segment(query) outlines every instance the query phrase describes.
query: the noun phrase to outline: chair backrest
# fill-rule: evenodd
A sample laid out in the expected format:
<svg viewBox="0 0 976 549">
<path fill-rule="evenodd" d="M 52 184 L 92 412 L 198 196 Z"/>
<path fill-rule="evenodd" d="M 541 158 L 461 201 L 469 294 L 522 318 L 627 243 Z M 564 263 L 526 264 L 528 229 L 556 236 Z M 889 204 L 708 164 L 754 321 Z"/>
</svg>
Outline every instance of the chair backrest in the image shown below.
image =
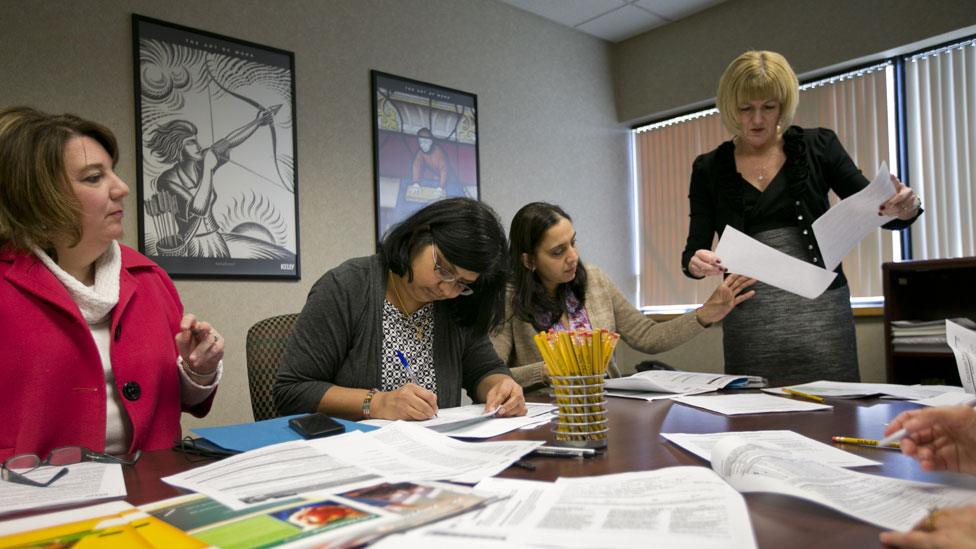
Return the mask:
<svg viewBox="0 0 976 549">
<path fill-rule="evenodd" d="M 273 395 L 273 386 L 280 361 L 299 313 L 293 313 L 266 318 L 256 323 L 248 330 L 246 338 L 246 352 L 247 368 L 253 415 L 256 422 L 276 416 Z"/>
</svg>

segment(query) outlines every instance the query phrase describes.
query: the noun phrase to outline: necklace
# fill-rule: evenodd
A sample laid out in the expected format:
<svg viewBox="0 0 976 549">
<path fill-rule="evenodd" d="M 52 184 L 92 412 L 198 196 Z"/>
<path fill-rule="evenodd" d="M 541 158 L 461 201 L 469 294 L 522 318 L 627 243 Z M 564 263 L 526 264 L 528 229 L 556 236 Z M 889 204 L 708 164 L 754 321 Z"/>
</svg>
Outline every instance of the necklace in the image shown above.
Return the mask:
<svg viewBox="0 0 976 549">
<path fill-rule="evenodd" d="M 753 164 L 752 170 L 757 181 L 761 184 L 765 184 L 768 176 L 768 168 L 767 168 L 769 161 L 776 159 L 778 156 L 779 151 L 777 147 L 773 146 L 765 153 L 752 158 L 759 158 L 756 160 L 751 160 L 749 163 Z M 740 156 L 740 161 L 749 157 Z"/>
<path fill-rule="evenodd" d="M 412 315 L 407 313 L 403 301 L 398 292 L 395 279 L 394 279 L 392 271 L 389 275 L 389 282 L 393 289 L 394 295 L 397 301 L 397 305 L 414 331 L 416 339 L 419 341 L 423 339 L 424 331 L 427 325 L 426 318 L 422 324 L 419 324 L 413 321 Z"/>
</svg>

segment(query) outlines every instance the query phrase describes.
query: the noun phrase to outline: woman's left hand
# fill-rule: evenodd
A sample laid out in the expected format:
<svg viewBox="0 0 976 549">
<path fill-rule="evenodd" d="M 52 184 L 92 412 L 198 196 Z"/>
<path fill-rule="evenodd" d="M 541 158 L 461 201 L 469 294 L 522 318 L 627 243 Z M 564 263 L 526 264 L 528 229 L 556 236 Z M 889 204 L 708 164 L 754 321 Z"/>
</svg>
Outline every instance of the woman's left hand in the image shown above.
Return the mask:
<svg viewBox="0 0 976 549">
<path fill-rule="evenodd" d="M 497 374 L 497 378 L 491 386 L 487 394 L 485 410 L 486 412 L 497 408 L 496 415 L 500 417 L 524 416 L 527 412 L 524 396 L 521 386 L 512 378 L 506 375 Z"/>
<path fill-rule="evenodd" d="M 896 176 L 891 175 L 891 181 L 895 190 L 895 194 L 888 200 L 879 207 L 879 215 L 892 216 L 904 220 L 910 220 L 916 215 L 920 202 L 912 189 L 902 184 Z"/>
<path fill-rule="evenodd" d="M 756 280 L 742 275 L 732 274 L 725 278 L 708 299 L 697 311 L 697 318 L 702 325 L 707 327 L 722 320 L 736 306 L 755 295 L 755 290 L 744 291 L 750 286 L 754 284 Z"/>
<path fill-rule="evenodd" d="M 914 526 L 910 532 L 885 532 L 880 535 L 880 541 L 886 545 L 903 548 L 941 548 L 945 549 L 968 548 L 976 548 L 976 506 L 971 505 L 963 507 L 946 508 L 932 511 L 927 517 Z"/>
<path fill-rule="evenodd" d="M 184 366 L 190 374 L 204 378 L 212 376 L 215 372 L 224 353 L 224 340 L 216 330 L 207 322 L 198 320 L 193 314 L 186 314 L 180 324 L 180 331 L 175 337 L 178 351 L 183 360 Z"/>
</svg>

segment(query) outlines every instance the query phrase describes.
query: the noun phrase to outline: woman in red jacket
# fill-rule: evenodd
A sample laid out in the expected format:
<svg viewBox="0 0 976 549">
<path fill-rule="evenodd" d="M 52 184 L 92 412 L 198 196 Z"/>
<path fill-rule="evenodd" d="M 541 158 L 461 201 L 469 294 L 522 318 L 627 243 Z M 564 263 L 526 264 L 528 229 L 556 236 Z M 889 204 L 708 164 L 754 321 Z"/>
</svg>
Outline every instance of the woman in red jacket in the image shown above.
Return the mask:
<svg viewBox="0 0 976 549">
<path fill-rule="evenodd" d="M 180 438 L 180 409 L 202 416 L 208 413 L 222 368 L 223 339 L 211 325 L 183 312 L 177 291 L 164 271 L 141 254 L 116 242 L 122 235 L 123 202 L 130 189 L 113 170 L 118 157 L 117 141 L 108 127 L 70 115 L 51 115 L 21 106 L 0 111 L 0 262 L 0 377 L 4 381 L 0 408 L 0 460 L 26 452 L 44 457 L 55 447 L 75 445 L 99 452 L 120 453 L 167 448 Z"/>
</svg>

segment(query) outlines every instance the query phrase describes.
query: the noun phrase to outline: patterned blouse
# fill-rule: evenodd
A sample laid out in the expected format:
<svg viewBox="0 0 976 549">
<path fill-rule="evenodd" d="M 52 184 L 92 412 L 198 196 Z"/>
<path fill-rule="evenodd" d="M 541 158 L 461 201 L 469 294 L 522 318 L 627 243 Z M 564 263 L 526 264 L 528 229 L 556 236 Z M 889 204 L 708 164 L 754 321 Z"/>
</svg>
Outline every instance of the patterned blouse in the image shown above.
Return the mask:
<svg viewBox="0 0 976 549">
<path fill-rule="evenodd" d="M 412 380 L 395 353 L 398 349 L 407 360 L 416 378 L 419 385 L 432 392 L 436 392 L 436 375 L 432 355 L 434 327 L 433 304 L 429 303 L 420 308 L 408 317 L 388 301 L 384 299 L 382 324 L 383 328 L 381 386 L 380 391 L 394 391 Z"/>
</svg>

